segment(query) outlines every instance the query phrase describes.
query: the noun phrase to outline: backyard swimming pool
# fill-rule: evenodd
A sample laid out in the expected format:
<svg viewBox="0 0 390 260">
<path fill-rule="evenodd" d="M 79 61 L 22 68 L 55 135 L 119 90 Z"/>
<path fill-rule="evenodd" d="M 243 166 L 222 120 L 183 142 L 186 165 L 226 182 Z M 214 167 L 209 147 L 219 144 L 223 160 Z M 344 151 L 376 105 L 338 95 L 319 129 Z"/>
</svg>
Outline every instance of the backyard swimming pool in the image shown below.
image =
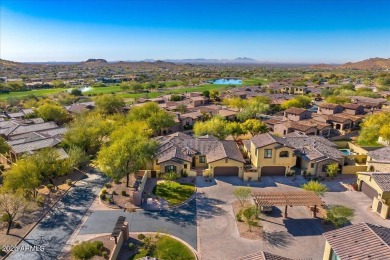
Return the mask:
<svg viewBox="0 0 390 260">
<path fill-rule="evenodd" d="M 351 149 L 338 149 L 345 155 L 353 155 L 354 153 L 349 150 Z"/>
</svg>

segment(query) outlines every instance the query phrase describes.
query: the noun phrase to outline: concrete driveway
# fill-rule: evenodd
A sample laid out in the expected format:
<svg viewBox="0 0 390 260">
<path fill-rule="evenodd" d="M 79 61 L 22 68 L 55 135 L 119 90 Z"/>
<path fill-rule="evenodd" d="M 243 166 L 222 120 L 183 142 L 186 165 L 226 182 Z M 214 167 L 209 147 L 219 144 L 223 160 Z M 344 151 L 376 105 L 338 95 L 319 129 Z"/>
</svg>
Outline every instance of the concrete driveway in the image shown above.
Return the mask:
<svg viewBox="0 0 390 260">
<path fill-rule="evenodd" d="M 291 258 L 301 258 L 322 259 L 325 241 L 322 235 L 324 231 L 319 219 L 314 219 L 306 207 L 288 207 L 289 217 L 285 220 L 282 216 L 282 208 L 275 208 L 272 215 L 261 218 L 265 233 L 265 239 L 256 241 L 245 239 L 240 237 L 235 223 L 234 214 L 230 203 L 235 199 L 231 192 L 238 186 L 250 186 L 254 190 L 296 190 L 306 181 L 299 175 L 297 178 L 273 177 L 263 177 L 262 182 L 244 182 L 236 177 L 220 177 L 214 183 L 205 182 L 200 176 L 197 181 L 199 195 L 197 199 L 197 217 L 199 230 L 200 252 L 203 260 L 220 259 L 234 259 L 260 251 L 264 251 Z M 340 176 L 333 180 L 325 181 L 330 190 L 323 199 L 327 203 L 345 205 L 356 209 L 356 216 L 352 223 L 365 221 L 382 225 L 390 225 L 389 221 L 382 221 L 380 217 L 368 209 L 370 202 L 363 193 L 346 190 L 341 183 L 350 183 L 355 181 L 356 176 Z"/>
</svg>

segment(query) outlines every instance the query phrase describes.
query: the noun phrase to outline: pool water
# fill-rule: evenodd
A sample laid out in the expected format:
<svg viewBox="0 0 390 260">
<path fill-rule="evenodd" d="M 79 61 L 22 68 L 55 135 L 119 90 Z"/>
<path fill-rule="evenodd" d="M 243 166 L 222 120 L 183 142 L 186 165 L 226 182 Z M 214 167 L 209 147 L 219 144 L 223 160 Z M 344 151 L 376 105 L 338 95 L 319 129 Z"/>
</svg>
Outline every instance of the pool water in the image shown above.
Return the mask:
<svg viewBox="0 0 390 260">
<path fill-rule="evenodd" d="M 238 79 L 218 79 L 214 81 L 213 80 L 213 84 L 224 85 L 229 85 L 231 84 L 238 85 L 242 84 L 242 80 Z"/>
<path fill-rule="evenodd" d="M 351 149 L 338 149 L 345 155 L 352 155 L 351 151 L 349 150 Z"/>
</svg>

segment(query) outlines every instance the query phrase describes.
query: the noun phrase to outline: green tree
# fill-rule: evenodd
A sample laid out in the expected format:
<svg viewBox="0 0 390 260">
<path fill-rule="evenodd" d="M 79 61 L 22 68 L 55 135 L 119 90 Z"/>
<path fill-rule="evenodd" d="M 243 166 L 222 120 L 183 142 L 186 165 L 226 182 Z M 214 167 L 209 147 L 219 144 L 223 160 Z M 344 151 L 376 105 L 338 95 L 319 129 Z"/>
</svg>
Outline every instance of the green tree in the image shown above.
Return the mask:
<svg viewBox="0 0 390 260">
<path fill-rule="evenodd" d="M 68 148 L 73 147 L 78 147 L 85 151 L 88 155 L 95 155 L 103 143 L 107 142 L 107 140 L 113 129 L 120 123 L 121 119 L 113 118 L 104 118 L 101 114 L 95 113 L 87 113 L 89 114 L 81 115 L 77 116 L 69 125 L 68 130 L 65 134 L 62 142 L 64 146 Z"/>
<path fill-rule="evenodd" d="M 341 104 L 350 103 L 351 101 L 351 99 L 347 97 L 341 96 L 336 96 L 330 95 L 332 96 L 329 96 L 325 99 L 326 103 Z"/>
<path fill-rule="evenodd" d="M 362 145 L 371 145 L 376 143 L 381 132 L 386 135 L 386 127 L 390 122 L 390 112 L 380 112 L 382 113 L 378 113 L 366 116 L 362 124 L 361 125 L 361 130 L 358 139 L 358 143 Z"/>
<path fill-rule="evenodd" d="M 218 98 L 219 94 L 218 90 L 214 89 L 210 90 L 210 98 L 214 100 Z"/>
<path fill-rule="evenodd" d="M 16 195 L 18 194 L 1 193 L 0 196 L 0 214 L 2 218 L 2 222 L 3 221 L 7 223 L 7 228 L 6 235 L 9 235 L 10 230 L 12 226 L 12 223 L 23 216 L 26 211 L 27 211 L 30 204 L 21 196 Z"/>
<path fill-rule="evenodd" d="M 32 164 L 36 164 L 34 165 L 39 169 L 38 175 L 41 181 L 45 180 L 49 180 L 50 183 L 54 185 L 53 179 L 68 173 L 68 168 L 64 167 L 65 160 L 61 158 L 59 152 L 54 148 L 46 148 L 37 152 L 26 159 L 27 160 L 31 160 Z"/>
<path fill-rule="evenodd" d="M 322 184 L 317 181 L 314 181 L 312 180 L 302 185 L 301 188 L 308 191 L 312 191 L 316 193 L 317 195 L 322 196 L 326 191 L 327 193 L 328 189 L 326 185 Z"/>
<path fill-rule="evenodd" d="M 125 106 L 125 104 L 123 98 L 119 96 L 114 95 L 110 95 L 106 94 L 108 95 L 103 95 L 99 96 L 94 99 L 96 107 L 99 112 L 103 114 L 112 114 L 119 111 L 119 109 Z"/>
<path fill-rule="evenodd" d="M 3 137 L 0 136 L 0 153 L 2 154 L 6 154 L 9 150 L 10 148 L 8 144 Z"/>
<path fill-rule="evenodd" d="M 37 188 L 40 186 L 41 182 L 40 170 L 39 167 L 32 159 L 28 157 L 18 160 L 18 164 L 12 167 L 10 171 L 6 172 L 4 178 L 4 189 L 10 192 L 15 193 L 20 189 L 26 197 L 31 197 L 36 198 L 37 194 Z"/>
<path fill-rule="evenodd" d="M 298 96 L 294 98 L 284 102 L 281 106 L 283 109 L 287 109 L 292 107 L 301 108 L 306 108 L 311 102 L 311 98 L 306 96 Z"/>
<path fill-rule="evenodd" d="M 126 176 L 126 185 L 129 186 L 129 175 L 136 173 L 145 167 L 147 162 L 151 161 L 158 147 L 158 143 L 156 141 L 149 139 L 150 131 L 146 131 L 147 125 L 143 122 L 132 122 L 120 128 L 112 133 L 110 143 L 102 148 L 97 155 L 97 163 L 99 168 L 107 175 L 115 179 L 120 179 Z"/>
<path fill-rule="evenodd" d="M 248 225 L 249 231 L 250 232 L 252 232 L 252 227 L 257 226 L 258 224 L 256 220 L 258 214 L 258 210 L 254 206 L 250 206 L 243 210 L 242 215 L 246 224 Z"/>
<path fill-rule="evenodd" d="M 66 86 L 66 85 L 63 81 L 59 80 L 53 80 L 52 83 L 53 87 L 56 88 L 65 88 Z"/>
<path fill-rule="evenodd" d="M 326 220 L 330 222 L 337 228 L 339 228 L 343 226 L 349 222 L 354 216 L 354 210 L 350 208 L 340 205 L 333 205 L 328 208 L 328 209 L 326 213 Z"/>
<path fill-rule="evenodd" d="M 248 201 L 251 196 L 252 190 L 251 192 L 251 188 L 247 187 L 238 187 L 233 190 L 233 194 L 234 196 L 239 202 L 241 206 L 244 206 L 245 202 Z"/>
<path fill-rule="evenodd" d="M 160 108 L 156 103 L 152 102 L 148 102 L 141 106 L 135 107 L 131 109 L 128 115 L 128 121 L 143 121 L 147 122 L 148 128 L 152 129 L 154 133 L 158 135 L 161 134 L 162 129 L 170 127 L 174 125 L 175 123 L 174 119 L 174 115 Z"/>
<path fill-rule="evenodd" d="M 208 99 L 210 96 L 210 91 L 206 90 L 202 92 L 203 96 L 207 97 Z"/>
<path fill-rule="evenodd" d="M 248 132 L 253 136 L 254 136 L 260 133 L 264 133 L 268 132 L 268 127 L 261 121 L 257 119 L 248 119 L 242 124 L 242 128 L 246 130 Z"/>
<path fill-rule="evenodd" d="M 216 137 L 221 140 L 225 140 L 226 138 L 230 133 L 228 127 L 228 122 L 222 118 L 218 116 L 216 116 L 207 121 L 203 122 L 196 122 L 193 129 L 196 136 L 200 136 L 208 134 Z"/>
<path fill-rule="evenodd" d="M 339 169 L 339 167 L 338 163 L 333 163 L 328 165 L 327 164 L 326 171 L 328 176 L 332 177 L 336 177 Z"/>
<path fill-rule="evenodd" d="M 238 140 L 236 139 L 241 135 L 245 134 L 248 132 L 244 129 L 243 129 L 242 125 L 237 122 L 228 122 L 226 128 L 227 126 L 227 132 L 231 135 L 233 136 L 234 140 Z"/>
<path fill-rule="evenodd" d="M 176 110 L 181 113 L 186 113 L 187 111 L 187 106 L 183 104 L 180 104 L 176 106 Z"/>
<path fill-rule="evenodd" d="M 70 93 L 72 94 L 70 95 L 77 96 L 82 96 L 83 95 L 81 90 L 77 88 L 73 88 Z"/>
<path fill-rule="evenodd" d="M 64 108 L 54 104 L 46 104 L 39 106 L 35 111 L 37 115 L 46 121 L 54 121 L 58 123 L 62 123 L 66 121 L 67 117 L 68 117 L 67 112 Z"/>
<path fill-rule="evenodd" d="M 382 125 L 379 132 L 379 136 L 383 138 L 384 140 L 385 141 L 390 142 L 390 122 L 387 123 Z M 1 140 L 0 142 L 1 143 Z M 1 148 L 1 145 L 0 146 Z"/>
</svg>

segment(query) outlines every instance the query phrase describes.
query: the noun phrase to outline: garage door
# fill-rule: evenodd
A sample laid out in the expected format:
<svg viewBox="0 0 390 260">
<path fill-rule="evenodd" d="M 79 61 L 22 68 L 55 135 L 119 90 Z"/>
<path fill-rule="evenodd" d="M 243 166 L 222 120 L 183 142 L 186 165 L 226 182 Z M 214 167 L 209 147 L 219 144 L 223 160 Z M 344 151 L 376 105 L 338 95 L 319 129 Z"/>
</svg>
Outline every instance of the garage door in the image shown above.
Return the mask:
<svg viewBox="0 0 390 260">
<path fill-rule="evenodd" d="M 283 166 L 265 166 L 261 168 L 261 176 L 274 176 L 278 175 L 283 176 L 285 175 L 285 170 L 287 169 Z"/>
<path fill-rule="evenodd" d="M 239 172 L 239 168 L 237 167 L 215 167 L 214 170 L 214 176 L 238 176 Z"/>
<path fill-rule="evenodd" d="M 373 199 L 373 198 L 378 196 L 378 194 L 376 190 L 364 182 L 362 182 L 361 189 L 361 191 L 365 194 L 370 198 Z"/>
</svg>

